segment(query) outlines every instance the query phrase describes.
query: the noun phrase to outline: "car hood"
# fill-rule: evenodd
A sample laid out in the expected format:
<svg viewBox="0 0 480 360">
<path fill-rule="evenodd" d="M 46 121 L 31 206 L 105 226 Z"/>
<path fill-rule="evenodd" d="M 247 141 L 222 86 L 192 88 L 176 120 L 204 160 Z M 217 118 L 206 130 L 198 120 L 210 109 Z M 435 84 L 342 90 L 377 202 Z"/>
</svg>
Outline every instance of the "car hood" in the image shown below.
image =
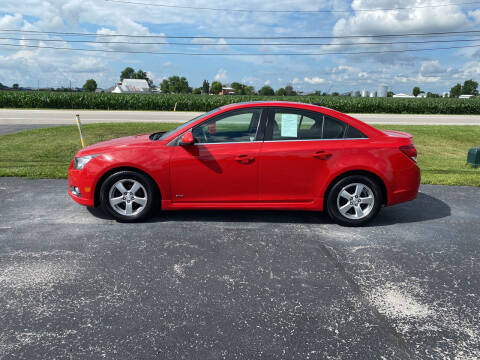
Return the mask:
<svg viewBox="0 0 480 360">
<path fill-rule="evenodd" d="M 148 146 L 151 142 L 149 138 L 149 134 L 145 134 L 143 135 L 139 135 L 131 136 L 109 140 L 97 143 L 86 147 L 78 152 L 76 156 L 82 156 L 101 153 L 102 152 L 116 150 L 123 148 L 128 148 L 142 146 Z"/>
</svg>

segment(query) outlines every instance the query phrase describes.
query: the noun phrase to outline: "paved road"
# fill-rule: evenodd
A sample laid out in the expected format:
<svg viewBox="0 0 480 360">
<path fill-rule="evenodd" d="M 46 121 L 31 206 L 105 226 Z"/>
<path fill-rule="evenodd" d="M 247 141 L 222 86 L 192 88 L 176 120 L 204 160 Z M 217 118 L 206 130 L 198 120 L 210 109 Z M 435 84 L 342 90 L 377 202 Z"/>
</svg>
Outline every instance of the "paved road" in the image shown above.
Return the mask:
<svg viewBox="0 0 480 360">
<path fill-rule="evenodd" d="M 76 204 L 66 196 L 66 180 L 0 179 L 0 359 L 86 358 L 91 359 L 337 359 L 480 358 L 480 243 L 479 188 L 422 186 L 418 200 L 382 210 L 377 220 L 368 227 L 355 229 L 339 227 L 320 214 L 301 212 L 255 212 L 185 211 L 159 214 L 145 224 L 120 224 Z"/>
<path fill-rule="evenodd" d="M 98 111 L 80 110 L 76 111 L 68 110 L 22 110 L 0 109 L 0 125 L 51 124 L 74 124 L 75 120 L 74 116 L 77 112 L 81 115 L 81 119 L 83 123 L 106 122 L 125 122 L 138 121 L 161 122 L 184 122 L 202 113 L 196 112 L 163 112 L 141 111 Z M 368 123 L 384 124 L 427 125 L 480 125 L 480 115 L 420 115 L 398 114 L 350 114 L 353 116 Z"/>
</svg>

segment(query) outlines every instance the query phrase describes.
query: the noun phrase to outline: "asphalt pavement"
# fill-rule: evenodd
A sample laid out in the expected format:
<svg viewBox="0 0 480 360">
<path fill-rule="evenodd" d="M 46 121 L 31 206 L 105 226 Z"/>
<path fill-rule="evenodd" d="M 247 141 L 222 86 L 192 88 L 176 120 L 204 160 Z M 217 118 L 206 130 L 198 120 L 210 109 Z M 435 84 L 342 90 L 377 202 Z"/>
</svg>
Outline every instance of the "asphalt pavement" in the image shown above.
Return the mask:
<svg viewBox="0 0 480 360">
<path fill-rule="evenodd" d="M 67 181 L 0 178 L 0 359 L 409 359 L 480 358 L 480 217 L 479 212 L 480 188 L 469 187 L 422 186 L 418 200 L 384 209 L 373 223 L 364 228 L 345 228 L 334 224 L 324 215 L 310 212 L 234 211 L 187 211 L 158 213 L 148 222 L 137 224 L 119 224 L 97 211 L 90 211 L 67 198 Z"/>
<path fill-rule="evenodd" d="M 35 109 L 31 110 L 17 109 L 0 109 L 0 125 L 27 125 L 31 124 L 35 125 L 54 124 L 71 125 L 75 124 L 75 114 L 79 114 L 83 123 L 118 122 L 133 122 L 137 121 L 156 122 L 185 122 L 203 113 L 202 112 L 160 111 L 122 111 L 88 110 L 47 110 Z M 365 122 L 373 124 L 427 125 L 480 125 L 480 115 L 439 115 L 417 114 L 349 114 L 354 117 Z"/>
</svg>

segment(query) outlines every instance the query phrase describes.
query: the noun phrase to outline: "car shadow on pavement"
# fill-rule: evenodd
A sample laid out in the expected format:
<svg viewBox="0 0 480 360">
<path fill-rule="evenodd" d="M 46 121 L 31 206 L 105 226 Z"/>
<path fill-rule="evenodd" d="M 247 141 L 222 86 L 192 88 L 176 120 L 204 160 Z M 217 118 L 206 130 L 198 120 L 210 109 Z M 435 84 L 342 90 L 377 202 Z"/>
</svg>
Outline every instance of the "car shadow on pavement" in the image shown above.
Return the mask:
<svg viewBox="0 0 480 360">
<path fill-rule="evenodd" d="M 451 212 L 450 206 L 441 200 L 429 195 L 422 193 L 418 193 L 418 198 L 412 201 L 388 207 L 382 209 L 378 217 L 366 226 L 382 226 L 406 223 L 412 223 L 438 219 L 450 216 Z"/>
<path fill-rule="evenodd" d="M 326 212 L 298 211 L 243 210 L 177 210 L 179 211 L 158 212 L 147 221 L 149 223 L 175 221 L 195 222 L 193 221 L 214 222 L 250 222 L 254 223 L 258 222 L 279 223 L 306 224 L 333 224 Z M 419 192 L 417 199 L 413 201 L 389 207 L 383 208 L 376 219 L 366 226 L 384 226 L 405 223 L 411 223 L 437 219 L 449 216 L 451 212 L 449 206 L 444 202 L 434 197 Z M 106 214 L 99 208 L 88 208 L 88 211 L 94 216 L 101 219 L 112 220 L 110 216 Z"/>
</svg>

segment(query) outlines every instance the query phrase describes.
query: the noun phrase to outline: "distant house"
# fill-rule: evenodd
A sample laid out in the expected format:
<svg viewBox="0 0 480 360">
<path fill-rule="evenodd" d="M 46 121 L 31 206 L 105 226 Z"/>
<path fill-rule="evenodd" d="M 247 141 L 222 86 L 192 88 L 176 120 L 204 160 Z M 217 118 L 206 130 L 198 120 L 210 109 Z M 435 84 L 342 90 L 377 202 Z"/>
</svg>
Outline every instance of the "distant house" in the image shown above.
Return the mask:
<svg viewBox="0 0 480 360">
<path fill-rule="evenodd" d="M 423 92 L 420 93 L 415 97 L 420 98 L 426 98 L 427 96 L 427 94 Z"/>
<path fill-rule="evenodd" d="M 394 93 L 393 98 L 415 98 L 415 96 L 401 93 L 397 94 L 395 94 Z"/>
<path fill-rule="evenodd" d="M 218 94 L 223 95 L 233 95 L 235 94 L 235 90 L 232 87 L 228 86 L 224 86 L 223 88 L 222 86 L 222 91 Z"/>
<path fill-rule="evenodd" d="M 150 88 L 147 81 L 143 79 L 125 79 L 121 82 L 123 83 L 118 83 L 111 92 L 114 93 L 148 93 L 150 92 Z"/>
<path fill-rule="evenodd" d="M 462 99 L 469 99 L 475 96 L 473 95 L 460 95 L 459 98 Z"/>
</svg>

